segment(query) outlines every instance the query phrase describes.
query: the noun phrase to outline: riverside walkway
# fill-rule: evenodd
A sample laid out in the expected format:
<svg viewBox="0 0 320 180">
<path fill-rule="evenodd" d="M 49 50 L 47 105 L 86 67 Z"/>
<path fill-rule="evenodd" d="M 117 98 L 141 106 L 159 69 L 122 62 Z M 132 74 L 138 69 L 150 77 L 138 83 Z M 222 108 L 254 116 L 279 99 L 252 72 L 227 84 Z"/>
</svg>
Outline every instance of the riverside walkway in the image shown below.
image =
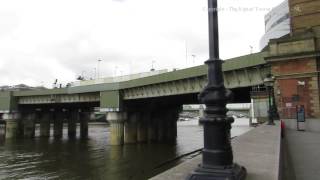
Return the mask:
<svg viewBox="0 0 320 180">
<path fill-rule="evenodd" d="M 280 158 L 281 160 L 281 145 L 280 126 L 278 121 L 275 126 L 261 125 L 246 133 L 240 136 L 233 139 L 232 142 L 234 157 L 235 162 L 240 164 L 246 167 L 248 174 L 246 180 L 278 180 L 281 175 Z M 198 165 L 201 161 L 202 156 L 198 156 L 177 166 L 155 177 L 151 178 L 151 180 L 165 180 L 169 179 L 182 180 L 186 178 Z"/>
<path fill-rule="evenodd" d="M 286 135 L 284 143 L 284 159 L 285 157 L 284 178 L 286 180 L 318 180 L 320 177 L 320 173 L 319 169 L 320 165 L 320 154 L 319 156 L 320 148 L 320 132 L 308 131 L 309 130 L 303 131 L 299 131 L 291 129 L 286 129 Z"/>
</svg>

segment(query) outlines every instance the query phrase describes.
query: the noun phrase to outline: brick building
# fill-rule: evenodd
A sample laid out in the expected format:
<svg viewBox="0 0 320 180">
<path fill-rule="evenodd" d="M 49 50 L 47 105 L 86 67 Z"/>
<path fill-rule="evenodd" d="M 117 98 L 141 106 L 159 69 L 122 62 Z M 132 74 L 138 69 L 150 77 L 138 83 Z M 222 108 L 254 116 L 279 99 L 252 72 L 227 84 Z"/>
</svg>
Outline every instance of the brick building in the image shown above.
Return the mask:
<svg viewBox="0 0 320 180">
<path fill-rule="evenodd" d="M 302 104 L 305 108 L 307 118 L 320 118 L 319 98 L 320 62 L 320 0 L 289 0 L 290 18 L 290 34 L 278 39 L 274 39 L 269 42 L 269 54 L 265 59 L 271 66 L 271 73 L 276 77 L 276 82 L 274 87 L 275 91 L 275 96 L 279 113 L 281 118 L 295 118 L 296 106 Z"/>
</svg>

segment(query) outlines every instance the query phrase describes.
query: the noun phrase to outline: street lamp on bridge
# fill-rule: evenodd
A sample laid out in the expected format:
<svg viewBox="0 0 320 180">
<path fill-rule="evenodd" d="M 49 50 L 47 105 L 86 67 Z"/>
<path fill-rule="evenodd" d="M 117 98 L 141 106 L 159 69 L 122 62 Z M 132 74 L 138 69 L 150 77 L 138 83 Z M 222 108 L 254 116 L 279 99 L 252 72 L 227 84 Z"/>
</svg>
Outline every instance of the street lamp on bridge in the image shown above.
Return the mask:
<svg viewBox="0 0 320 180">
<path fill-rule="evenodd" d="M 97 72 L 98 75 L 97 76 L 99 80 L 100 76 L 100 63 L 102 60 L 100 57 L 98 60 L 98 68 L 97 66 L 98 70 L 97 68 L 98 74 Z"/>
<path fill-rule="evenodd" d="M 209 59 L 205 62 L 208 66 L 208 84 L 199 95 L 200 102 L 206 105 L 204 116 L 200 120 L 204 127 L 204 148 L 202 152 L 202 162 L 197 169 L 192 172 L 187 179 L 194 180 L 225 179 L 234 180 L 243 180 L 246 176 L 246 169 L 243 167 L 238 165 L 233 162 L 233 156 L 230 133 L 231 127 L 231 123 L 233 123 L 234 119 L 226 116 L 227 111 L 226 104 L 231 99 L 232 93 L 225 88 L 222 69 L 222 61 L 219 57 L 218 21 L 217 4 L 217 0 L 208 0 L 209 32 Z"/>
<path fill-rule="evenodd" d="M 273 97 L 274 97 L 273 92 L 274 94 L 273 88 L 274 82 L 274 78 L 270 73 L 264 80 L 264 85 L 266 86 L 268 94 L 268 105 L 269 103 L 268 108 L 268 125 L 275 125 L 274 122 L 274 116 L 276 112 L 275 105 Z"/>
</svg>

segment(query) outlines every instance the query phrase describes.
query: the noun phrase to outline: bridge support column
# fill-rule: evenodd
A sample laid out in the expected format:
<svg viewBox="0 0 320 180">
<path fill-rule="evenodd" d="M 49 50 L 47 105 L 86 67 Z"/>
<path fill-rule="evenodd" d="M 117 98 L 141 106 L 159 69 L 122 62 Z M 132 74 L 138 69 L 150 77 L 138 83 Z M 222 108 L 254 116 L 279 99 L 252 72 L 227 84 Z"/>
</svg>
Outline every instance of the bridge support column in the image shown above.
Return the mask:
<svg viewBox="0 0 320 180">
<path fill-rule="evenodd" d="M 33 138 L 35 135 L 35 120 L 36 114 L 34 113 L 27 113 L 22 116 L 23 124 L 23 136 L 26 138 Z"/>
<path fill-rule="evenodd" d="M 15 138 L 19 136 L 20 134 L 19 129 L 20 131 L 19 124 L 20 124 L 19 122 L 20 114 L 18 113 L 6 113 L 4 114 L 3 115 L 3 120 L 7 121 L 6 122 L 5 138 L 8 139 Z"/>
<path fill-rule="evenodd" d="M 157 137 L 159 142 L 163 142 L 165 140 L 166 132 L 166 118 L 165 113 L 161 113 L 161 116 L 159 113 L 157 116 L 155 120 L 156 120 L 157 126 Z"/>
<path fill-rule="evenodd" d="M 155 115 L 153 112 L 149 120 L 148 121 L 147 126 L 148 124 L 147 132 L 148 130 L 148 141 L 151 142 L 156 142 L 158 140 L 157 129 L 157 122 L 155 116 Z"/>
<path fill-rule="evenodd" d="M 151 115 L 150 112 L 143 112 L 140 117 L 139 122 L 138 120 L 137 136 L 137 141 L 140 142 L 146 142 L 148 138 L 147 125 L 147 121 L 150 120 Z"/>
<path fill-rule="evenodd" d="M 129 117 L 127 121 L 125 121 L 124 132 L 124 142 L 125 144 L 129 144 L 136 143 L 137 141 L 137 124 L 138 120 L 140 117 L 140 113 L 136 112 L 134 112 L 129 114 Z"/>
<path fill-rule="evenodd" d="M 63 134 L 63 126 L 64 112 L 60 111 L 62 112 L 56 112 L 54 115 L 54 137 L 57 138 L 62 138 Z"/>
<path fill-rule="evenodd" d="M 76 130 L 77 128 L 76 123 L 79 116 L 79 112 L 77 111 L 71 111 L 68 118 L 68 137 L 71 138 L 75 138 L 76 136 Z"/>
<path fill-rule="evenodd" d="M 87 138 L 88 136 L 88 122 L 90 119 L 90 112 L 80 112 L 79 116 L 80 114 L 79 120 L 80 118 L 80 137 L 83 138 Z"/>
<path fill-rule="evenodd" d="M 200 104 L 202 105 L 199 105 L 199 116 L 200 118 L 204 117 L 204 105 Z"/>
<path fill-rule="evenodd" d="M 0 140 L 4 138 L 5 136 L 5 124 L 4 123 L 0 123 Z"/>
<path fill-rule="evenodd" d="M 170 142 L 174 142 L 176 140 L 177 136 L 177 121 L 179 116 L 179 112 L 177 111 L 172 110 L 168 112 L 167 116 L 167 120 L 166 123 L 167 121 L 166 127 L 167 131 L 166 132 L 166 140 Z"/>
<path fill-rule="evenodd" d="M 50 119 L 51 119 L 53 114 L 49 112 L 43 112 L 40 116 L 40 137 L 50 137 Z"/>
<path fill-rule="evenodd" d="M 124 122 L 127 118 L 127 114 L 124 112 L 108 112 L 106 116 L 107 121 L 109 121 L 111 125 L 111 135 L 109 143 L 111 145 L 123 145 L 124 141 Z"/>
</svg>

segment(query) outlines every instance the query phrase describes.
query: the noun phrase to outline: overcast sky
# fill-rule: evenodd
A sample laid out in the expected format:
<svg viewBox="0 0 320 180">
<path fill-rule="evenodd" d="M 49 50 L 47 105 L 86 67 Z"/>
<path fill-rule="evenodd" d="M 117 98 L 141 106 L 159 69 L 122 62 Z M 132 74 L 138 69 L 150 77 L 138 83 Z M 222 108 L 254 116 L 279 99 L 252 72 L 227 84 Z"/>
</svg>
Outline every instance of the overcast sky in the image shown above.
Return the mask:
<svg viewBox="0 0 320 180">
<path fill-rule="evenodd" d="M 50 87 L 56 77 L 61 84 L 74 81 L 77 75 L 82 74 L 89 78 L 97 75 L 98 59 L 102 60 L 100 64 L 100 77 L 142 72 L 150 70 L 153 60 L 155 69 L 165 69 L 182 68 L 201 64 L 208 59 L 208 45 L 207 0 L 26 0 L 0 0 L 0 85 L 10 85 L 22 83 L 34 86 L 43 85 Z M 283 0 L 219 0 L 219 8 L 220 53 L 222 60 L 251 53 L 249 46 L 253 46 L 253 52 L 259 51 L 259 41 L 264 32 L 264 15 L 270 11 L 272 7 L 280 4 Z"/>
</svg>

